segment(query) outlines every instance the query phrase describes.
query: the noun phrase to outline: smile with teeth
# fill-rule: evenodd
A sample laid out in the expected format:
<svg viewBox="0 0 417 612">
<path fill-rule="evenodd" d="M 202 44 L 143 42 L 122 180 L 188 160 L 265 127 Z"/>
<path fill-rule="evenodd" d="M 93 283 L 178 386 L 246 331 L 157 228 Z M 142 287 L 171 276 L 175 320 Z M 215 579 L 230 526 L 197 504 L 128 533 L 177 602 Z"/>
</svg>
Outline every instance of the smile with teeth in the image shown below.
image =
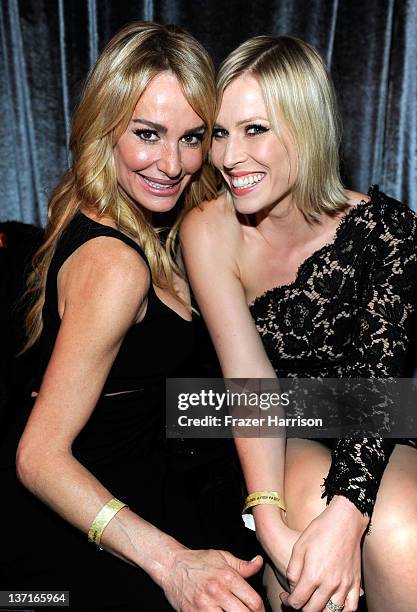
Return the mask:
<svg viewBox="0 0 417 612">
<path fill-rule="evenodd" d="M 231 182 L 233 187 L 237 189 L 246 187 L 253 184 L 260 182 L 264 178 L 264 174 L 258 173 L 257 174 L 253 174 L 242 176 L 236 177 L 231 175 Z"/>
<path fill-rule="evenodd" d="M 143 180 L 153 188 L 162 190 L 171 189 L 179 183 L 181 181 L 178 181 L 174 183 L 168 184 L 164 184 L 151 180 L 143 175 L 140 175 Z"/>
</svg>

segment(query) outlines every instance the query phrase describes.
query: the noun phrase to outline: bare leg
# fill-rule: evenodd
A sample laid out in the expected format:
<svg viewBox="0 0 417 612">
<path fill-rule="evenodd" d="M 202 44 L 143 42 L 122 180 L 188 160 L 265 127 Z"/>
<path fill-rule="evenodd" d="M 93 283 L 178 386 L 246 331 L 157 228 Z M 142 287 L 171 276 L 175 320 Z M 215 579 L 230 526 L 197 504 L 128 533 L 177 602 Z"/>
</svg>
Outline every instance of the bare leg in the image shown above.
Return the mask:
<svg viewBox="0 0 417 612">
<path fill-rule="evenodd" d="M 370 534 L 365 537 L 363 548 L 363 578 L 369 612 L 408 612 L 414 609 L 417 601 L 417 583 L 415 579 L 417 575 L 417 450 L 407 446 L 397 445 L 394 450 L 381 482 L 373 515 Z M 285 497 L 288 509 L 287 518 L 289 526 L 302 531 L 325 507 L 325 501 L 320 499 L 321 492 L 320 485 L 330 466 L 330 455 L 326 448 L 314 441 L 302 440 L 290 440 L 288 444 L 285 477 Z M 264 581 L 272 611 L 278 612 L 282 610 L 279 594 L 284 588 L 280 585 L 271 567 L 265 567 Z"/>
<path fill-rule="evenodd" d="M 289 526 L 300 531 L 304 530 L 310 522 L 325 509 L 325 500 L 321 498 L 321 485 L 329 470 L 330 464 L 330 453 L 327 448 L 315 441 L 302 439 L 290 439 L 287 443 L 285 474 L 285 498 L 287 510 L 286 517 Z M 282 608 L 279 594 L 288 587 L 281 586 L 272 568 L 267 564 L 264 573 L 264 582 L 269 602 L 273 612 L 281 612 Z"/>
<path fill-rule="evenodd" d="M 365 537 L 363 549 L 363 570 L 364 584 L 369 612 L 409 612 L 416 609 L 417 601 L 417 449 L 397 444 L 394 450 L 381 482 L 373 514 L 370 534 Z"/>
</svg>

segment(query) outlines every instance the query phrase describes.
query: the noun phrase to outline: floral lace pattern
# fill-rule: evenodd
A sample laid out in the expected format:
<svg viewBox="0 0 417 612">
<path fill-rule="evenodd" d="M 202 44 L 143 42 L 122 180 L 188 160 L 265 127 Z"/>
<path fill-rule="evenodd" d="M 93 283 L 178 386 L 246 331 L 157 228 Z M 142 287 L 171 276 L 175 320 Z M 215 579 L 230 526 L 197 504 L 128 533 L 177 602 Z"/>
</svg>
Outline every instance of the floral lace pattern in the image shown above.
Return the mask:
<svg viewBox="0 0 417 612">
<path fill-rule="evenodd" d="M 333 242 L 322 247 L 303 262 L 293 283 L 268 290 L 252 302 L 250 309 L 270 360 L 279 377 L 381 378 L 407 376 L 407 362 L 413 317 L 416 310 L 417 276 L 417 216 L 406 206 L 386 196 L 375 186 L 369 190 L 370 201 L 359 203 L 344 216 L 339 224 Z M 395 439 L 345 438 L 335 440 L 332 450 L 332 465 L 323 485 L 328 504 L 335 494 L 344 495 L 364 514 L 371 516 L 381 478 L 395 444 Z M 415 446 L 415 440 L 401 440 L 401 442 Z"/>
</svg>

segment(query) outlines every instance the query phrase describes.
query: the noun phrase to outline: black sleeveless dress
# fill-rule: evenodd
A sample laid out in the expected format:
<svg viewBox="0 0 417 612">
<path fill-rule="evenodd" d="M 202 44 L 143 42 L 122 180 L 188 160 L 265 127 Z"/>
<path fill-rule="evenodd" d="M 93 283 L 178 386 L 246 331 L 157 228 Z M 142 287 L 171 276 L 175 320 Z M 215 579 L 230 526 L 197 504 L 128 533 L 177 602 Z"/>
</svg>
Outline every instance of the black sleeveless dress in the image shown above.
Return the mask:
<svg viewBox="0 0 417 612">
<path fill-rule="evenodd" d="M 165 378 L 175 375 L 190 355 L 193 344 L 193 323 L 185 320 L 159 300 L 151 284 L 148 295 L 147 311 L 143 320 L 129 329 L 121 345 L 93 414 L 73 444 L 73 455 L 117 498 L 127 503 L 131 510 L 190 547 L 196 548 L 207 546 L 207 537 L 186 478 L 178 476 L 166 451 L 165 432 Z M 29 493 L 15 478 L 14 455 L 17 443 L 31 408 L 29 405 L 12 429 L 1 451 L 1 515 L 2 535 L 0 566 L 0 589 L 70 590 L 70 610 L 164 611 L 172 609 L 161 590 L 143 570 L 128 564 L 88 543 L 86 535 L 77 530 Z M 79 213 L 73 219 L 60 239 L 48 273 L 45 305 L 43 311 L 44 328 L 41 340 L 42 350 L 39 383 L 49 360 L 60 325 L 57 300 L 57 275 L 62 265 L 73 252 L 87 241 L 102 235 L 117 238 L 136 250 L 147 263 L 146 257 L 136 243 L 118 231 L 98 223 Z"/>
</svg>

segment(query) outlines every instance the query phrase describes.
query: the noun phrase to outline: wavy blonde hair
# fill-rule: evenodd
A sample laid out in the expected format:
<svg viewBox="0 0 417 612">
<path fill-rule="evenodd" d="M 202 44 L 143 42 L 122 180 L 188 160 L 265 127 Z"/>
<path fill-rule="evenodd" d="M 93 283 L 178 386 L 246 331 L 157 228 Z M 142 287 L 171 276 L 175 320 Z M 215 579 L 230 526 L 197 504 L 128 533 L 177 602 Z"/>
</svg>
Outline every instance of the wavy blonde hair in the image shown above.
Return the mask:
<svg viewBox="0 0 417 612">
<path fill-rule="evenodd" d="M 347 195 L 341 181 L 339 170 L 339 150 L 341 133 L 339 117 L 334 89 L 321 56 L 313 47 L 301 40 L 288 36 L 277 37 L 257 36 L 246 41 L 231 53 L 221 64 L 217 78 L 217 114 L 220 108 L 223 93 L 230 83 L 244 73 L 249 73 L 257 79 L 262 91 L 269 119 L 279 137 L 282 118 L 292 134 L 296 149 L 298 165 L 293 191 L 295 202 L 309 222 L 317 221 L 323 212 L 331 214 L 346 207 Z"/>
<path fill-rule="evenodd" d="M 34 268 L 28 282 L 28 291 L 33 297 L 32 306 L 27 316 L 27 341 L 24 351 L 35 343 L 43 330 L 42 311 L 45 298 L 45 287 L 48 270 L 61 234 L 81 207 L 112 218 L 120 229 L 137 239 L 148 259 L 154 283 L 176 295 L 173 273 L 182 274 L 176 262 L 175 240 L 179 225 L 185 213 L 200 202 L 216 197 L 215 181 L 210 167 L 205 163 L 185 192 L 183 208 L 163 245 L 160 239 L 159 232 L 149 225 L 138 206 L 118 185 L 113 150 L 116 143 L 127 128 L 138 100 L 154 77 L 164 71 L 172 71 L 178 79 L 185 97 L 193 109 L 203 120 L 207 127 L 202 143 L 204 160 L 207 156 L 215 112 L 215 96 L 214 69 L 209 55 L 196 39 L 177 26 L 165 26 L 150 22 L 132 22 L 114 36 L 101 54 L 86 82 L 73 122 L 70 144 L 72 164 L 53 192 L 49 202 L 46 240 L 33 259 Z"/>
</svg>

